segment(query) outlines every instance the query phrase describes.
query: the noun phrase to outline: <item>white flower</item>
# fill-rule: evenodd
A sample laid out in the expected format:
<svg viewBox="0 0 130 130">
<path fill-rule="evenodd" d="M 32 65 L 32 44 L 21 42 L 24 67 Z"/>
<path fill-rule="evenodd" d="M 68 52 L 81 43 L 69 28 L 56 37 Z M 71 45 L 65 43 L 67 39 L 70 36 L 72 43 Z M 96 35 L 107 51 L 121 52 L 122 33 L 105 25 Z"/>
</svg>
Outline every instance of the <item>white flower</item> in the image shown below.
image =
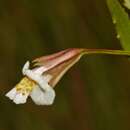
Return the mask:
<svg viewBox="0 0 130 130">
<path fill-rule="evenodd" d="M 44 75 L 44 71 L 47 69 L 43 67 L 39 67 L 32 70 L 29 69 L 30 64 L 28 63 L 30 62 L 26 62 L 26 64 L 24 66 L 22 71 L 25 76 L 20 82 L 20 83 L 16 85 L 13 89 L 6 94 L 6 96 L 10 98 L 13 102 L 17 104 L 21 104 L 26 103 L 28 96 L 30 96 L 34 102 L 38 105 L 51 105 L 53 102 L 55 98 L 55 92 L 51 86 L 48 83 L 50 80 L 52 76 L 50 75 Z"/>
</svg>

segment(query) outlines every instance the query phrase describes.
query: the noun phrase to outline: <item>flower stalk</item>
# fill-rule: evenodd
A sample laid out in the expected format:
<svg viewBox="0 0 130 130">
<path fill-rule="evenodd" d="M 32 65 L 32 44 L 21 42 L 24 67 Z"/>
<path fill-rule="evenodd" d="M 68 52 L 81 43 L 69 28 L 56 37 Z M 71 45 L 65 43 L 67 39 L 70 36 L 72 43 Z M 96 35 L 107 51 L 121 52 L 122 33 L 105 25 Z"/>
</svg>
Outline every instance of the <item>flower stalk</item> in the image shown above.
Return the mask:
<svg viewBox="0 0 130 130">
<path fill-rule="evenodd" d="M 89 54 L 104 54 L 113 55 L 126 56 L 130 56 L 130 51 L 118 50 L 114 50 L 100 49 L 82 49 L 82 55 Z"/>
</svg>

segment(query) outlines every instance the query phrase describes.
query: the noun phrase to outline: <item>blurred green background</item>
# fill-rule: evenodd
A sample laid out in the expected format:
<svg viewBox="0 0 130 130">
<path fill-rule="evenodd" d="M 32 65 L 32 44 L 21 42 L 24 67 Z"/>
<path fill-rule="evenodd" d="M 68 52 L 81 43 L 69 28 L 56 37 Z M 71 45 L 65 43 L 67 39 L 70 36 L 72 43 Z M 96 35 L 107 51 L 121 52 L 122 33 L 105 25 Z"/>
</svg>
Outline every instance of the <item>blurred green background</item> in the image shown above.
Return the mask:
<svg viewBox="0 0 130 130">
<path fill-rule="evenodd" d="M 5 94 L 22 78 L 21 69 L 23 65 L 27 60 L 31 60 L 40 56 L 53 53 L 64 49 L 73 47 L 96 48 L 121 49 L 120 42 L 116 39 L 116 35 L 114 27 L 112 23 L 111 17 L 105 1 L 103 0 L 25 0 L 1 0 L 0 3 L 0 130 L 130 130 L 130 85 L 130 67 L 127 57 L 100 55 L 87 56 L 81 59 L 79 63 L 74 66 L 64 77 L 55 88 L 56 94 L 57 94 L 55 102 L 52 106 L 37 106 L 29 99 L 27 103 L 23 105 L 16 105 L 6 98 Z"/>
</svg>

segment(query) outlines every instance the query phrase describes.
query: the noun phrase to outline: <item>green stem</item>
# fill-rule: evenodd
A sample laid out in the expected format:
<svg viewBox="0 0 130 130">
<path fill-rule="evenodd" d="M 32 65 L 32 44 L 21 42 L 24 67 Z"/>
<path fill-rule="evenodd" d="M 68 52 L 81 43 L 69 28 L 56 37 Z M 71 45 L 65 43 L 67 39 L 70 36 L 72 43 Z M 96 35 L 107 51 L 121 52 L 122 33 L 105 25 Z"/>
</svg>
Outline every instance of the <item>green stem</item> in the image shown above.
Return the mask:
<svg viewBox="0 0 130 130">
<path fill-rule="evenodd" d="M 130 56 L 130 51 L 117 50 L 113 50 L 101 49 L 82 49 L 82 55 L 87 54 L 103 54 L 116 55 L 129 56 Z"/>
</svg>

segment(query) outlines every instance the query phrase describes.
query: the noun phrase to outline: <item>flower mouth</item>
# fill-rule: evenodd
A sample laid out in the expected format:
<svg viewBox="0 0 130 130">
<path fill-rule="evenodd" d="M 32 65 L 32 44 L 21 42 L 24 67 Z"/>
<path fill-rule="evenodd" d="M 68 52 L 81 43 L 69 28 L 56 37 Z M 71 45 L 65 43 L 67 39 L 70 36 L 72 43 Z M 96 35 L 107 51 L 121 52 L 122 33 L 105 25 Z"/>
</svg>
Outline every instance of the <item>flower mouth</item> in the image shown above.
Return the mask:
<svg viewBox="0 0 130 130">
<path fill-rule="evenodd" d="M 22 93 L 22 95 L 26 95 L 26 94 L 31 92 L 35 86 L 36 84 L 37 83 L 27 77 L 25 77 L 20 81 L 21 82 L 17 84 L 16 87 L 16 91 L 20 93 Z"/>
</svg>

